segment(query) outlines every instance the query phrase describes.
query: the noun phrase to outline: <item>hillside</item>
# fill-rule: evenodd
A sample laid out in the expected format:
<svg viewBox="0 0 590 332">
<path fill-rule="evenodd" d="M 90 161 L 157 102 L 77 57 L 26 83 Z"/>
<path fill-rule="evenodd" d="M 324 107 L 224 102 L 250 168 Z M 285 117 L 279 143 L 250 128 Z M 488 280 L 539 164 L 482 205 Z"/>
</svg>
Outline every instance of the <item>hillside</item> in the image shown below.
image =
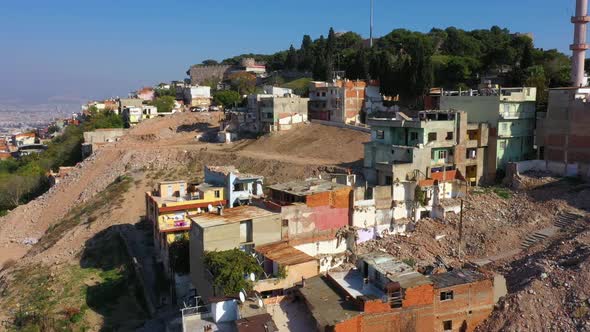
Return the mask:
<svg viewBox="0 0 590 332">
<path fill-rule="evenodd" d="M 346 170 L 342 166 L 360 159 L 363 154 L 362 142 L 368 140 L 368 134 L 317 125 L 305 126 L 296 130 L 233 144 L 216 144 L 200 142 L 195 137 L 218 126 L 221 113 L 183 113 L 168 117 L 149 120 L 132 129 L 118 142 L 105 146 L 81 163 L 58 184 L 39 198 L 19 207 L 0 219 L 0 286 L 0 318 L 15 317 L 24 304 L 23 299 L 32 298 L 38 290 L 39 280 L 51 279 L 52 289 L 42 300 L 30 302 L 31 309 L 51 312 L 56 322 L 62 320 L 64 310 L 70 310 L 82 316 L 77 327 L 109 326 L 123 328 L 127 324 L 123 318 L 116 315 L 116 302 L 139 308 L 129 318 L 130 322 L 147 318 L 144 302 L 138 295 L 110 292 L 111 300 L 101 299 L 89 306 L 86 300 L 95 285 L 99 289 L 119 286 L 138 287 L 137 277 L 132 271 L 130 260 L 119 246 L 108 245 L 125 233 L 137 247 L 137 253 L 149 252 L 151 239 L 149 232 L 151 228 L 140 223 L 145 207 L 144 198 L 145 192 L 152 189 L 158 181 L 176 179 L 202 179 L 203 166 L 231 164 L 244 171 L 263 175 L 267 183 L 306 178 L 327 170 Z M 119 258 L 106 262 L 98 258 L 104 249 Z M 64 302 L 56 297 L 69 298 Z M 157 280 L 148 281 L 157 284 Z"/>
</svg>

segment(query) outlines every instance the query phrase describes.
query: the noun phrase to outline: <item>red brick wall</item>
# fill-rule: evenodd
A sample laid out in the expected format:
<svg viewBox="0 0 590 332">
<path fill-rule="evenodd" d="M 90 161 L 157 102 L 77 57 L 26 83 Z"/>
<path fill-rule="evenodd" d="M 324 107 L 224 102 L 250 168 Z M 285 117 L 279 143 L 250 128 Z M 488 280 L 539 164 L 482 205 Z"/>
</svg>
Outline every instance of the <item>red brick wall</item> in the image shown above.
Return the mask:
<svg viewBox="0 0 590 332">
<path fill-rule="evenodd" d="M 404 297 L 401 305 L 405 308 L 422 305 L 429 305 L 433 303 L 433 293 L 434 295 L 433 285 L 428 284 L 416 287 L 405 290 Z"/>
<path fill-rule="evenodd" d="M 490 314 L 493 309 L 494 304 L 493 295 L 493 284 L 492 280 L 485 280 L 477 282 L 441 289 L 436 289 L 434 296 L 434 312 L 436 319 L 434 327 L 436 331 L 443 331 L 443 321 L 452 320 L 453 330 L 458 330 L 464 327 L 468 331 L 472 331 Z M 454 291 L 454 297 L 452 300 L 440 301 L 440 291 Z"/>
</svg>

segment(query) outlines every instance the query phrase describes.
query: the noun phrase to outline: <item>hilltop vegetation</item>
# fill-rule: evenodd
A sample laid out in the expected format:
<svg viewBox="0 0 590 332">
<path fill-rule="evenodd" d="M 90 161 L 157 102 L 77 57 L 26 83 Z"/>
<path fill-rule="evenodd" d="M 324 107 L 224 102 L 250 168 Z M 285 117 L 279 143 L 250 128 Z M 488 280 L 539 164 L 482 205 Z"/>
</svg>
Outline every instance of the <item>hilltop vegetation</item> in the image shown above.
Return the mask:
<svg viewBox="0 0 590 332">
<path fill-rule="evenodd" d="M 112 112 L 99 112 L 95 109 L 91 109 L 89 114 L 80 126 L 71 125 L 65 128 L 64 132 L 50 141 L 47 145 L 47 150 L 39 154 L 32 154 L 24 157 L 19 160 L 11 159 L 0 161 L 0 215 L 17 206 L 27 202 L 44 193 L 49 186 L 47 173 L 51 170 L 55 171 L 61 166 L 72 166 L 81 161 L 81 145 L 83 141 L 83 132 L 103 128 L 122 128 L 124 123 L 120 116 Z"/>
<path fill-rule="evenodd" d="M 266 63 L 269 70 L 274 71 L 280 70 L 309 72 L 315 80 L 332 79 L 334 71 L 345 71 L 348 79 L 380 79 L 382 93 L 389 95 L 398 95 L 409 104 L 419 103 L 419 98 L 433 86 L 449 89 L 472 87 L 480 81 L 481 74 L 496 73 L 503 77 L 508 86 L 530 85 L 539 88 L 539 103 L 542 109 L 546 102 L 546 96 L 543 90 L 549 87 L 565 86 L 569 84 L 569 57 L 556 50 L 544 50 L 534 48 L 533 41 L 526 35 L 513 34 L 508 30 L 495 26 L 489 29 L 481 29 L 469 31 L 450 27 L 443 30 L 434 28 L 427 33 L 415 32 L 403 29 L 397 29 L 376 40 L 372 49 L 368 48 L 360 35 L 353 32 L 337 34 L 331 28 L 326 39 L 323 35 L 314 40 L 308 35 L 304 35 L 299 49 L 292 45 L 289 49 L 268 55 L 258 54 L 245 54 L 222 60 L 222 64 L 238 64 L 243 57 L 250 57 Z M 208 59 L 208 64 L 217 62 Z"/>
</svg>

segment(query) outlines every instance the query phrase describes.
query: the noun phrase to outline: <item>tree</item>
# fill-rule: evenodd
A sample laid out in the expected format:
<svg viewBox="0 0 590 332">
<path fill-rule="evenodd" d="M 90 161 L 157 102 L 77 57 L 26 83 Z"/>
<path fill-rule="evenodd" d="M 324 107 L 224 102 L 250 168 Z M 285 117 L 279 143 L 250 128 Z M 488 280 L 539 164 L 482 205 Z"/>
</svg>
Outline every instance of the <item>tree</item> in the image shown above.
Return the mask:
<svg viewBox="0 0 590 332">
<path fill-rule="evenodd" d="M 291 45 L 287 53 L 287 57 L 285 63 L 285 67 L 288 69 L 297 69 L 299 63 L 297 51 L 295 49 L 293 45 Z"/>
<path fill-rule="evenodd" d="M 218 61 L 212 59 L 209 59 L 202 61 L 202 65 L 207 66 L 217 65 L 219 64 Z"/>
<path fill-rule="evenodd" d="M 219 91 L 214 94 L 213 97 L 214 102 L 218 105 L 222 105 L 226 108 L 234 106 L 242 100 L 241 96 L 238 92 L 234 91 L 226 90 L 228 91 Z"/>
<path fill-rule="evenodd" d="M 60 131 L 60 128 L 56 125 L 52 125 L 48 127 L 47 132 L 49 134 L 51 134 L 56 133 Z"/>
<path fill-rule="evenodd" d="M 262 273 L 262 269 L 254 257 L 238 249 L 231 249 L 233 250 L 205 252 L 205 265 L 214 277 L 213 283 L 217 288 L 221 289 L 226 296 L 230 295 L 234 295 L 243 289 L 248 291 L 252 289 L 254 283 L 245 277 L 251 273 L 258 275 Z"/>
<path fill-rule="evenodd" d="M 156 97 L 171 96 L 175 98 L 176 98 L 176 90 L 173 88 L 164 89 L 162 88 L 156 88 L 155 91 L 155 95 Z"/>
<path fill-rule="evenodd" d="M 233 89 L 237 91 L 239 95 L 254 93 L 256 86 L 256 76 L 250 73 L 246 72 L 238 72 L 232 74 L 228 77 L 231 85 Z"/>
<path fill-rule="evenodd" d="M 175 103 L 175 98 L 171 96 L 163 96 L 155 99 L 152 103 L 152 105 L 157 107 L 158 113 L 168 113 L 172 111 L 174 107 Z"/>
<path fill-rule="evenodd" d="M 310 71 L 313 69 L 314 59 L 313 41 L 309 35 L 304 35 L 303 38 L 300 50 L 299 70 L 304 71 Z"/>
<path fill-rule="evenodd" d="M 359 79 L 364 80 L 369 78 L 369 62 L 367 53 L 364 47 L 360 47 L 356 52 L 353 62 L 349 66 L 346 71 L 346 76 L 351 79 Z"/>
</svg>

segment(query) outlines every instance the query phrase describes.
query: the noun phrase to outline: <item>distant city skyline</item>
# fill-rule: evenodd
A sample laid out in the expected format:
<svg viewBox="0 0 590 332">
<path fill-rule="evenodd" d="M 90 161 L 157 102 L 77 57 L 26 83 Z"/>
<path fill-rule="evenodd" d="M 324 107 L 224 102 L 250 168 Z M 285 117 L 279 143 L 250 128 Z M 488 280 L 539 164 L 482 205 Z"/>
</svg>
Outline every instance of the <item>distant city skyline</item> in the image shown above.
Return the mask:
<svg viewBox="0 0 590 332">
<path fill-rule="evenodd" d="M 296 6 L 292 3 L 252 1 L 246 3 L 234 0 L 220 1 L 190 1 L 158 2 L 149 0 L 103 1 L 84 1 L 65 0 L 47 1 L 38 0 L 25 2 L 5 2 L 0 5 L 3 18 L 0 22 L 0 40 L 3 46 L 0 58 L 0 104 L 50 103 L 75 104 L 85 100 L 126 95 L 130 90 L 164 81 L 186 78 L 185 73 L 189 66 L 210 58 L 218 60 L 244 53 L 271 53 L 288 48 L 292 44 L 299 48 L 303 34 L 309 34 L 315 39 L 332 27 L 337 31 L 355 31 L 367 39 L 369 35 L 369 1 L 298 1 Z M 572 40 L 573 27 L 569 21 L 575 6 L 575 0 L 558 1 L 544 0 L 533 2 L 499 0 L 484 3 L 461 0 L 443 3 L 431 0 L 416 2 L 398 2 L 375 0 L 375 19 L 374 36 L 380 37 L 397 28 L 428 32 L 432 27 L 443 28 L 454 26 L 467 30 L 489 28 L 494 25 L 509 29 L 513 32 L 533 32 L 536 47 L 547 49 L 555 48 L 569 55 L 568 47 Z"/>
</svg>

